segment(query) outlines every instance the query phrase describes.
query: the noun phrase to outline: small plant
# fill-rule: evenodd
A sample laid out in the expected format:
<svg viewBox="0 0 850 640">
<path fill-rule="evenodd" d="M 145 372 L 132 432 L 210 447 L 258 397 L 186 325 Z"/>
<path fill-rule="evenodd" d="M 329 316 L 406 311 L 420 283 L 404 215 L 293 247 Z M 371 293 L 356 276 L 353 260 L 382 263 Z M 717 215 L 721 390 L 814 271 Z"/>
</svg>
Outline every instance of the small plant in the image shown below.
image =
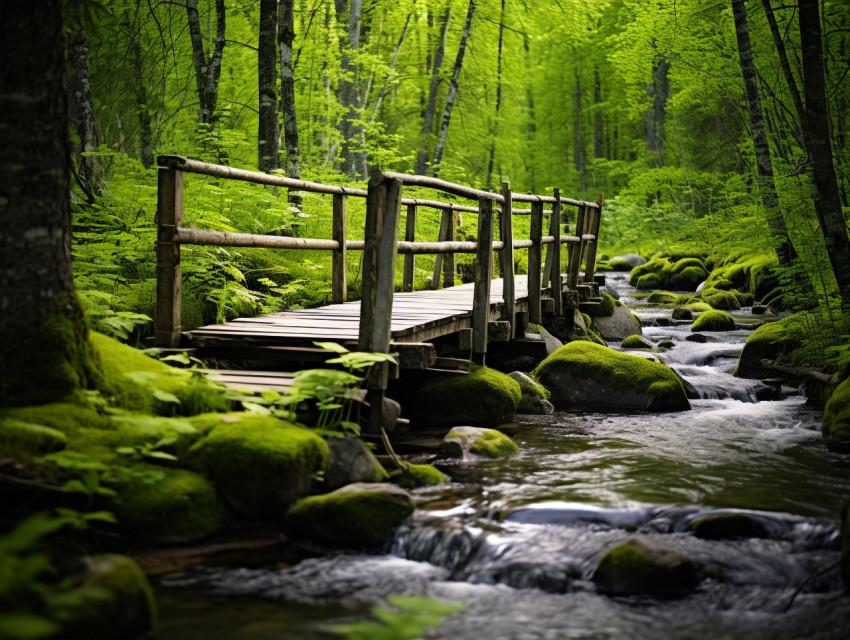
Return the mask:
<svg viewBox="0 0 850 640">
<path fill-rule="evenodd" d="M 441 602 L 426 597 L 390 596 L 387 600 L 390 607 L 375 606 L 370 610 L 374 620 L 366 620 L 348 624 L 335 625 L 329 628 L 334 633 L 344 636 L 348 640 L 413 640 L 422 637 L 426 629 L 439 627 L 447 617 L 460 613 L 466 608 L 462 605 Z"/>
<path fill-rule="evenodd" d="M 170 446 L 177 442 L 176 436 L 164 436 L 154 443 L 147 443 L 140 445 L 118 447 L 114 450 L 119 454 L 127 456 L 135 460 L 154 460 L 177 461 L 177 457 L 164 451 L 158 449 Z"/>
</svg>

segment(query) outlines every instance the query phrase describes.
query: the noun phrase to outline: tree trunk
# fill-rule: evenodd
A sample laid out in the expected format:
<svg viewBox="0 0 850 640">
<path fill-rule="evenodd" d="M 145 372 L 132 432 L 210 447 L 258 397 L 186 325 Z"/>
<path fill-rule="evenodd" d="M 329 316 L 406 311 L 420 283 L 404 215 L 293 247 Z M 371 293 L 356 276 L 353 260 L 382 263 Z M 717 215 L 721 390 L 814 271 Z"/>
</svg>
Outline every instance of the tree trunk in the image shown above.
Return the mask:
<svg viewBox="0 0 850 640">
<path fill-rule="evenodd" d="M 666 104 L 669 97 L 670 89 L 668 74 L 669 64 L 663 55 L 657 58 L 653 74 L 653 84 L 647 88 L 647 92 L 653 99 L 653 105 L 650 110 L 647 120 L 646 134 L 647 149 L 657 157 L 657 166 L 661 168 L 664 164 L 663 157 L 663 149 L 665 140 Z"/>
<path fill-rule="evenodd" d="M 136 75 L 134 87 L 139 128 L 139 149 L 142 162 L 145 168 L 150 168 L 154 165 L 153 150 L 153 138 L 151 112 L 148 94 L 144 81 L 144 66 L 140 44 L 138 37 L 133 37 L 131 48 L 132 63 Z"/>
<path fill-rule="evenodd" d="M 278 33 L 280 49 L 281 71 L 281 106 L 286 154 L 286 172 L 287 176 L 298 179 L 300 175 L 300 155 L 295 96 L 293 52 L 294 30 L 294 0 L 281 0 L 280 7 Z"/>
<path fill-rule="evenodd" d="M 0 406 L 47 403 L 64 399 L 80 389 L 89 388 L 98 380 L 82 311 L 75 294 L 71 265 L 69 193 L 70 156 L 64 39 L 60 0 L 31 0 L 27 2 L 0 2 L 0 59 L 6 62 L 0 68 L 0 144 L 3 150 L 0 160 L 0 217 L 4 222 L 0 240 L 0 336 Z"/>
<path fill-rule="evenodd" d="M 500 112 L 502 93 L 502 60 L 504 29 L 505 11 L 505 0 L 501 0 L 501 8 L 499 26 L 497 65 L 496 92 L 495 117 L 491 134 L 486 184 L 490 189 L 492 186 L 491 182 L 494 165 L 496 141 L 498 137 L 500 118 Z M 501 176 L 498 181 L 501 182 Z"/>
<path fill-rule="evenodd" d="M 850 313 L 850 241 L 840 202 L 838 185 L 833 163 L 825 86 L 822 40 L 818 0 L 798 0 L 800 33 L 802 53 L 805 102 L 805 123 L 803 130 L 815 188 L 814 206 L 825 241 L 825 245 L 839 289 L 843 309 Z"/>
<path fill-rule="evenodd" d="M 69 117 L 74 126 L 80 142 L 73 142 L 71 146 L 73 156 L 76 160 L 78 169 L 76 175 L 81 187 L 91 203 L 95 196 L 99 194 L 102 186 L 100 161 L 96 156 L 83 156 L 82 153 L 97 151 L 100 143 L 100 133 L 95 115 L 91 92 L 89 72 L 89 41 L 82 29 L 76 29 L 68 35 L 68 62 L 74 73 L 68 80 Z"/>
<path fill-rule="evenodd" d="M 582 127 L 582 95 L 581 82 L 578 73 L 578 69 L 576 69 L 575 103 L 574 142 L 574 160 L 576 169 L 579 175 L 580 189 L 583 193 L 587 189 L 586 178 L 586 153 Z"/>
<path fill-rule="evenodd" d="M 475 0 L 470 0 L 466 18 L 451 80 L 441 124 L 440 132 L 434 155 L 434 159 L 430 168 L 430 172 L 434 177 L 438 176 L 452 113 L 458 89 L 458 79 L 462 68 L 464 56 L 470 31 L 472 18 L 475 7 Z"/>
<path fill-rule="evenodd" d="M 277 87 L 277 38 L 278 16 L 278 0 L 260 0 L 258 51 L 258 93 L 259 97 L 258 112 L 258 167 L 260 171 L 269 172 L 279 168 L 279 137 Z"/>
<path fill-rule="evenodd" d="M 343 150 L 342 154 L 343 170 L 351 178 L 356 177 L 358 161 L 358 154 L 362 153 L 360 140 L 362 132 L 362 127 L 358 122 L 361 116 L 358 106 L 355 72 L 351 62 L 351 55 L 346 49 L 343 53 L 341 65 L 343 74 L 339 82 L 338 91 L 338 98 L 345 111 L 339 128 L 343 138 Z M 350 0 L 350 6 L 348 24 L 348 44 L 351 52 L 355 52 L 359 49 L 361 24 L 362 0 Z M 336 1 L 338 17 L 340 17 L 345 8 L 345 2 Z"/>
<path fill-rule="evenodd" d="M 421 131 L 421 147 L 417 157 L 416 174 L 425 174 L 427 169 L 427 160 L 430 137 L 433 131 L 433 125 L 435 116 L 437 95 L 440 82 L 440 70 L 444 56 L 450 17 L 450 6 L 448 6 L 444 16 L 441 39 L 434 57 L 432 68 L 432 76 L 429 89 L 423 124 Z"/>
<path fill-rule="evenodd" d="M 594 94 L 594 158 L 605 158 L 604 147 L 603 124 L 601 106 L 602 101 L 601 82 L 601 78 L 598 69 L 594 69 L 594 76 L 595 85 Z"/>
<path fill-rule="evenodd" d="M 756 71 L 754 65 L 748 27 L 745 0 L 731 0 L 735 25 L 740 64 L 744 83 L 749 118 L 757 165 L 757 181 L 769 228 L 774 242 L 777 255 L 782 266 L 788 267 L 796 256 L 793 246 L 787 232 L 782 213 L 780 209 L 774 179 L 771 156 L 767 137 L 764 126 L 764 118 L 757 83 Z"/>
<path fill-rule="evenodd" d="M 529 174 L 531 192 L 536 191 L 536 137 L 537 133 L 536 124 L 536 118 L 533 86 L 531 78 L 526 78 L 526 101 L 528 112 L 526 138 L 529 142 L 527 152 L 522 155 L 526 160 L 526 169 Z M 529 37 L 526 35 L 523 40 L 527 68 L 533 69 L 533 62 L 530 50 Z"/>
<path fill-rule="evenodd" d="M 391 63 L 389 66 L 389 74 L 380 91 L 373 109 L 371 116 L 371 121 L 374 121 L 383 103 L 383 101 L 389 88 L 391 76 L 396 66 L 399 54 L 403 44 L 409 23 L 413 13 L 408 14 L 400 34 L 396 49 L 395 49 Z"/>
<path fill-rule="evenodd" d="M 199 116 L 200 122 L 211 125 L 215 124 L 216 118 L 217 95 L 219 84 L 223 51 L 225 44 L 225 32 L 226 20 L 224 0 L 215 0 L 216 14 L 216 35 L 212 53 L 207 57 L 204 46 L 197 6 L 199 0 L 186 0 L 186 6 L 190 38 L 192 46 L 192 54 L 193 66 L 195 71 L 197 92 L 199 99 Z"/>
</svg>

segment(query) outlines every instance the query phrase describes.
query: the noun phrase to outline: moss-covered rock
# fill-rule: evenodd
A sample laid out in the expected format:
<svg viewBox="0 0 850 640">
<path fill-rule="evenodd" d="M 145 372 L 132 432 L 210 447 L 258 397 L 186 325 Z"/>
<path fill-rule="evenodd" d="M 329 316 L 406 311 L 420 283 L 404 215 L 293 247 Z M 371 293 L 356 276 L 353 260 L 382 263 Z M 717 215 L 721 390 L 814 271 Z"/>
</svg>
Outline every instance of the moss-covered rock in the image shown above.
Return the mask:
<svg viewBox="0 0 850 640">
<path fill-rule="evenodd" d="M 47 453 L 64 448 L 68 442 L 64 433 L 52 428 L 11 418 L 4 419 L 0 417 L 0 452 L 10 455 L 22 455 L 26 456 Z"/>
<path fill-rule="evenodd" d="M 656 289 L 664 285 L 664 280 L 660 274 L 654 273 L 649 273 L 639 277 L 635 285 L 637 289 L 646 290 Z"/>
<path fill-rule="evenodd" d="M 664 275 L 672 271 L 672 264 L 665 258 L 654 258 L 645 263 L 632 269 L 629 280 L 629 284 L 640 289 L 653 288 L 657 288 L 663 285 L 665 279 Z M 648 276 L 654 276 L 654 278 L 645 280 L 644 283 L 654 282 L 658 283 L 651 286 L 641 286 L 641 279 Z"/>
<path fill-rule="evenodd" d="M 689 308 L 685 307 L 680 307 L 673 310 L 672 315 L 672 319 L 677 320 L 693 320 L 693 310 Z"/>
<path fill-rule="evenodd" d="M 128 557 L 119 555 L 100 555 L 86 559 L 84 569 L 76 580 L 76 589 L 84 588 L 91 594 L 95 589 L 99 597 L 89 597 L 66 599 L 70 604 L 63 606 L 63 630 L 62 637 L 71 640 L 136 640 L 147 636 L 152 632 L 155 619 L 155 602 L 152 591 L 145 576 L 135 561 Z"/>
<path fill-rule="evenodd" d="M 219 426 L 214 427 L 207 436 L 193 446 L 190 453 L 214 479 L 216 485 L 229 503 L 244 516 L 258 519 L 274 517 L 295 500 L 309 493 L 315 473 L 325 470 L 329 456 L 327 443 L 312 431 L 268 416 L 229 414 L 222 414 Z"/>
<path fill-rule="evenodd" d="M 430 486 L 442 484 L 449 480 L 448 476 L 429 464 L 420 464 L 404 463 L 403 469 L 397 469 L 390 473 L 390 481 L 400 486 L 405 489 L 413 489 L 425 486 Z"/>
<path fill-rule="evenodd" d="M 629 308 L 623 305 L 619 305 L 614 310 L 610 317 L 602 317 L 594 319 L 594 326 L 597 328 L 602 340 L 590 340 L 593 342 L 604 345 L 604 340 L 609 340 L 613 341 L 622 340 L 631 335 L 641 335 L 642 331 L 639 320 L 632 313 Z"/>
<path fill-rule="evenodd" d="M 519 384 L 521 392 L 521 399 L 517 412 L 523 414 L 546 415 L 552 413 L 554 408 L 549 401 L 549 392 L 538 382 L 525 373 L 517 371 L 507 375 Z"/>
<path fill-rule="evenodd" d="M 150 544 L 180 544 L 200 540 L 217 532 L 223 527 L 224 509 L 212 484 L 204 477 L 194 472 L 182 469 L 172 469 L 146 464 L 138 464 L 125 470 L 120 475 L 121 479 L 116 488 L 118 494 L 115 509 L 119 525 L 127 537 Z"/>
<path fill-rule="evenodd" d="M 420 388 L 415 396 L 414 413 L 417 423 L 439 426 L 454 426 L 458 424 L 468 424 L 478 426 L 497 426 L 512 420 L 521 400 L 521 391 L 518 383 L 503 373 L 484 367 L 473 367 L 467 376 L 443 376 L 427 383 Z"/>
<path fill-rule="evenodd" d="M 380 463 L 359 437 L 350 437 L 342 438 L 332 437 L 327 439 L 327 443 L 329 451 L 329 462 L 324 477 L 323 486 L 324 490 L 332 490 L 356 482 L 381 482 L 387 479 L 388 475 Z"/>
<path fill-rule="evenodd" d="M 642 537 L 636 537 L 608 550 L 600 559 L 593 574 L 593 580 L 599 589 L 612 595 L 647 595 L 659 597 L 680 597 L 686 595 L 696 588 L 699 581 L 699 564 L 684 554 Z"/>
<path fill-rule="evenodd" d="M 697 538 L 714 540 L 751 538 L 764 538 L 769 537 L 769 533 L 764 524 L 755 518 L 745 513 L 718 513 L 704 516 L 696 519 L 688 526 L 688 530 L 693 532 Z"/>
<path fill-rule="evenodd" d="M 743 349 L 734 375 L 743 378 L 765 378 L 770 376 L 770 372 L 760 363 L 764 359 L 773 360 L 800 347 L 806 336 L 804 320 L 800 314 L 795 314 L 778 321 L 765 324 L 757 328 L 748 338 Z"/>
<path fill-rule="evenodd" d="M 411 496 L 401 488 L 390 484 L 352 484 L 327 494 L 308 497 L 298 501 L 286 512 L 285 521 L 286 531 L 290 536 L 342 548 L 379 548 L 387 538 L 415 509 Z"/>
<path fill-rule="evenodd" d="M 613 258 L 607 262 L 608 268 L 612 271 L 622 272 L 629 271 L 633 268 L 632 264 L 626 259 L 621 259 Z"/>
<path fill-rule="evenodd" d="M 850 377 L 839 384 L 828 400 L 825 406 L 822 423 L 822 434 L 826 442 L 828 449 L 842 453 L 850 453 Z"/>
<path fill-rule="evenodd" d="M 443 447 L 446 452 L 457 457 L 465 457 L 468 453 L 488 458 L 500 458 L 509 457 L 519 452 L 518 446 L 506 435 L 496 430 L 464 426 L 452 428 L 443 440 Z"/>
<path fill-rule="evenodd" d="M 655 304 L 680 304 L 684 296 L 667 291 L 657 290 L 651 293 L 647 299 L 647 302 Z"/>
<path fill-rule="evenodd" d="M 712 310 L 712 307 L 708 304 L 704 302 L 700 301 L 693 301 L 684 306 L 692 312 L 700 313 Z"/>
<path fill-rule="evenodd" d="M 746 307 L 752 305 L 754 300 L 753 294 L 746 292 L 742 292 L 735 290 L 730 291 L 736 298 L 741 307 Z"/>
<path fill-rule="evenodd" d="M 691 326 L 691 332 L 708 331 L 731 331 L 735 329 L 735 324 L 734 320 L 728 313 L 718 310 L 713 310 L 702 313 Z"/>
<path fill-rule="evenodd" d="M 721 310 L 738 310 L 742 307 L 733 293 L 713 288 L 709 288 L 700 292 L 700 298 L 714 309 Z"/>
<path fill-rule="evenodd" d="M 627 349 L 652 349 L 653 345 L 648 342 L 640 336 L 634 335 L 628 337 L 624 340 L 622 344 L 622 348 Z"/>
<path fill-rule="evenodd" d="M 615 309 L 617 306 L 617 302 L 609 293 L 602 293 L 602 300 L 598 306 L 590 308 L 588 315 L 592 318 L 604 318 L 609 317 L 613 314 Z"/>
<path fill-rule="evenodd" d="M 697 267 L 689 267 L 676 274 L 670 281 L 673 289 L 684 291 L 695 291 L 699 284 L 704 281 L 707 274 L 706 271 Z"/>
<path fill-rule="evenodd" d="M 595 409 L 675 411 L 688 410 L 690 406 L 679 378 L 668 366 L 636 356 L 622 353 L 586 342 L 573 342 L 564 346 L 543 362 L 534 372 L 535 377 L 550 391 L 555 408 L 569 409 L 576 407 Z"/>
</svg>

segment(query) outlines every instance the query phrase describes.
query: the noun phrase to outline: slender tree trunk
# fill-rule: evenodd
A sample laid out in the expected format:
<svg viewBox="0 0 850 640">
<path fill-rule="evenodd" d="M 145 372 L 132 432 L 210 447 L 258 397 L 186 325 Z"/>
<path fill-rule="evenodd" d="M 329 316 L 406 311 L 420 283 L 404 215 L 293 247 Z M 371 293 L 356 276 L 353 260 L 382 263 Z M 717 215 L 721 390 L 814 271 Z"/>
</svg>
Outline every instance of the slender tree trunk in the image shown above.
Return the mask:
<svg viewBox="0 0 850 640">
<path fill-rule="evenodd" d="M 69 117 L 75 128 L 79 141 L 72 143 L 72 152 L 78 167 L 77 175 L 81 187 L 86 193 L 90 201 L 100 192 L 102 186 L 100 162 L 96 156 L 83 156 L 82 153 L 97 151 L 100 143 L 100 134 L 92 100 L 89 72 L 89 41 L 82 29 L 78 29 L 71 32 L 68 37 L 68 62 L 74 73 L 69 79 Z"/>
<path fill-rule="evenodd" d="M 193 66 L 195 71 L 197 92 L 199 99 L 199 116 L 200 122 L 211 125 L 215 124 L 216 118 L 217 95 L 219 84 L 223 51 L 225 44 L 225 34 L 226 20 L 224 0 L 215 0 L 216 14 L 216 34 L 212 52 L 208 58 L 205 51 L 198 10 L 198 0 L 186 0 L 186 6 L 190 38 L 192 45 L 192 54 Z M 208 21 L 208 32 L 211 31 L 211 25 Z"/>
<path fill-rule="evenodd" d="M 772 35 L 780 62 L 780 66 L 787 83 L 798 118 L 798 139 L 799 139 L 805 119 L 803 102 L 795 79 L 790 66 L 786 50 L 771 4 L 770 0 L 762 0 L 763 6 Z"/>
<path fill-rule="evenodd" d="M 577 68 L 576 71 L 575 101 L 574 144 L 574 160 L 576 169 L 579 175 L 580 189 L 583 193 L 587 189 L 586 178 L 586 153 L 582 127 L 582 92 L 581 83 Z"/>
<path fill-rule="evenodd" d="M 757 181 L 771 235 L 776 245 L 776 253 L 782 266 L 788 267 L 796 256 L 792 243 L 788 235 L 778 200 L 774 178 L 770 150 L 764 126 L 764 120 L 758 88 L 749 35 L 745 0 L 731 0 L 735 25 L 740 64 L 742 70 L 750 124 L 755 152 L 757 168 Z"/>
<path fill-rule="evenodd" d="M 131 35 L 132 39 L 131 49 L 132 63 L 136 76 L 134 84 L 134 89 L 139 129 L 139 149 L 141 160 L 146 169 L 154 165 L 153 150 L 153 138 L 151 112 L 148 93 L 144 80 L 144 65 L 139 38 Z"/>
<path fill-rule="evenodd" d="M 653 104 L 648 115 L 646 133 L 647 149 L 657 157 L 657 166 L 662 167 L 664 163 L 663 156 L 663 149 L 665 141 L 666 105 L 670 92 L 670 88 L 668 76 L 669 64 L 663 55 L 659 55 L 656 61 L 653 74 L 653 84 L 648 87 L 648 93 L 653 99 Z"/>
<path fill-rule="evenodd" d="M 410 20 L 413 14 L 411 11 L 407 16 L 397 43 L 389 69 L 389 73 L 387 78 L 382 86 L 373 109 L 370 120 L 374 121 L 381 108 L 384 99 L 391 83 L 391 76 L 395 69 L 400 51 L 402 47 Z"/>
<path fill-rule="evenodd" d="M 438 176 L 446 141 L 449 126 L 458 90 L 458 81 L 469 36 L 475 5 L 474 0 L 470 0 L 460 43 L 451 80 L 441 124 L 440 132 L 431 168 L 431 173 L 434 177 Z"/>
<path fill-rule="evenodd" d="M 502 61 L 504 30 L 505 10 L 505 0 L 501 0 L 501 8 L 499 26 L 497 65 L 496 92 L 495 117 L 490 139 L 490 144 L 486 184 L 490 187 L 493 187 L 491 183 L 494 165 L 496 142 L 498 138 L 500 119 L 500 111 L 502 95 Z"/>
<path fill-rule="evenodd" d="M 293 178 L 300 178 L 300 155 L 295 96 L 293 52 L 294 30 L 294 0 L 280 0 L 278 33 L 280 49 L 281 83 L 281 106 L 286 154 L 286 175 Z"/>
<path fill-rule="evenodd" d="M 339 128 L 343 138 L 343 169 L 351 178 L 355 178 L 357 160 L 355 156 L 359 153 L 360 140 L 362 128 L 357 122 L 361 116 L 358 107 L 355 73 L 351 60 L 351 55 L 348 50 L 344 50 L 341 65 L 343 74 L 338 87 L 338 98 L 345 111 Z M 348 46 L 351 52 L 355 52 L 359 49 L 360 39 L 362 0 L 350 0 L 350 7 L 348 21 Z M 345 1 L 336 0 L 336 4 L 338 19 L 345 11 Z"/>
<path fill-rule="evenodd" d="M 430 138 L 433 132 L 433 126 L 436 110 L 436 103 L 440 80 L 440 70 L 444 56 L 450 17 L 450 6 L 448 6 L 444 15 L 441 39 L 433 59 L 432 74 L 424 116 L 420 146 L 420 150 L 417 157 L 416 174 L 424 174 L 427 169 L 427 161 Z"/>
<path fill-rule="evenodd" d="M 269 172 L 279 168 L 279 137 L 277 86 L 277 39 L 278 17 L 278 0 L 260 0 L 259 32 L 258 43 L 258 92 L 259 96 L 258 117 L 258 167 L 260 171 Z"/>
<path fill-rule="evenodd" d="M 81 306 L 75 294 L 71 265 L 69 193 L 70 157 L 65 50 L 60 0 L 34 0 L 0 3 L 0 69 L 0 148 L 0 218 L 4 222 L 0 242 L 0 391 L 0 407 L 59 401 L 80 389 L 91 388 L 98 379 Z"/>
<path fill-rule="evenodd" d="M 594 76 L 594 158 L 605 158 L 604 147 L 603 124 L 601 105 L 602 101 L 601 78 L 598 69 L 594 69 Z"/>
<path fill-rule="evenodd" d="M 528 152 L 522 155 L 527 158 L 526 163 L 526 168 L 529 174 L 531 191 L 536 191 L 536 137 L 537 133 L 535 105 L 533 87 L 530 76 L 526 80 L 526 103 L 528 112 L 527 117 L 527 139 L 530 143 L 528 148 Z M 533 62 L 530 50 L 530 45 L 528 36 L 524 36 L 523 43 L 527 68 L 533 69 Z"/>
<path fill-rule="evenodd" d="M 811 165 L 814 185 L 814 206 L 825 241 L 825 245 L 839 289 L 843 309 L 850 313 L 850 240 L 841 205 L 831 146 L 824 72 L 823 48 L 818 0 L 798 0 L 800 33 L 802 53 L 805 102 L 805 124 L 802 129 L 806 140 L 806 148 Z"/>
</svg>

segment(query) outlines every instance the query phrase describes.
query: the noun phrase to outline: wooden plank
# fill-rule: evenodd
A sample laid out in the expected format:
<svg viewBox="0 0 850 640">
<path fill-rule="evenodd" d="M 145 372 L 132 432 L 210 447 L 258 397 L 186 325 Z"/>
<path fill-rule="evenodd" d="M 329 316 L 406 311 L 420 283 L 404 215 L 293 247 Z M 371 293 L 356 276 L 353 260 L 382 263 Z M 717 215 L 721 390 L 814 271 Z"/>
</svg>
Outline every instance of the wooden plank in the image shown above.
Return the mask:
<svg viewBox="0 0 850 640">
<path fill-rule="evenodd" d="M 332 302 L 337 304 L 346 302 L 347 288 L 346 255 L 347 225 L 347 196 L 343 194 L 333 194 L 332 237 L 340 246 L 332 252 Z"/>
<path fill-rule="evenodd" d="M 515 311 L 516 313 L 513 232 L 512 195 L 509 182 L 505 181 L 502 184 L 502 194 L 504 202 L 500 219 L 500 239 L 504 244 L 503 249 L 499 252 L 500 268 L 503 283 L 502 294 L 504 301 L 503 319 L 510 323 L 512 340 L 515 336 Z"/>
<path fill-rule="evenodd" d="M 588 282 L 594 282 L 595 266 L 598 243 L 598 237 L 600 228 L 604 202 L 604 194 L 601 194 L 598 203 L 598 208 L 594 213 L 592 225 L 588 232 L 595 237 L 588 244 L 584 281 Z"/>
<path fill-rule="evenodd" d="M 487 349 L 488 327 L 490 312 L 490 292 L 493 266 L 491 245 L 493 234 L 493 199 L 482 199 L 479 203 L 478 226 L 478 251 L 474 267 L 474 293 L 472 325 L 473 329 L 473 361 L 483 366 Z"/>
<path fill-rule="evenodd" d="M 415 254 L 406 254 L 404 260 L 403 281 L 402 290 L 406 292 L 412 292 L 414 288 L 415 266 Z M 405 226 L 405 242 L 415 242 L 415 237 L 416 215 L 417 208 L 415 204 L 408 204 Z"/>
<path fill-rule="evenodd" d="M 543 207 L 541 202 L 533 202 L 532 209 L 530 231 L 531 246 L 528 253 L 528 288 L 529 322 L 539 324 L 541 320 L 541 308 L 540 304 L 541 292 L 542 227 L 543 219 L 542 213 Z"/>
<path fill-rule="evenodd" d="M 182 277 L 180 257 L 180 245 L 175 240 L 176 231 L 182 222 L 183 208 L 183 181 L 182 172 L 171 166 L 166 168 L 160 167 L 158 171 L 157 225 L 157 242 L 156 246 L 157 266 L 157 289 L 154 346 L 173 348 L 179 346 L 182 330 Z"/>
</svg>

